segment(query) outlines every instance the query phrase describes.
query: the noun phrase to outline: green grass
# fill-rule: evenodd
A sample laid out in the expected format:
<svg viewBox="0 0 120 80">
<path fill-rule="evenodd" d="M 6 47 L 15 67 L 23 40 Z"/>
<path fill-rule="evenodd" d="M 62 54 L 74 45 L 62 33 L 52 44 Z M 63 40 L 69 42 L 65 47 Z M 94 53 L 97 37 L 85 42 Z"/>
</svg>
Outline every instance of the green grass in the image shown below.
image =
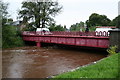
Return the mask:
<svg viewBox="0 0 120 80">
<path fill-rule="evenodd" d="M 120 53 L 116 54 L 115 54 L 106 58 L 104 58 L 104 59 L 100 61 L 95 64 L 90 65 L 85 67 L 82 67 L 72 72 L 68 72 L 61 74 L 57 76 L 54 77 L 57 78 L 116 78 L 117 77 L 118 79 L 118 56 L 120 56 Z"/>
</svg>

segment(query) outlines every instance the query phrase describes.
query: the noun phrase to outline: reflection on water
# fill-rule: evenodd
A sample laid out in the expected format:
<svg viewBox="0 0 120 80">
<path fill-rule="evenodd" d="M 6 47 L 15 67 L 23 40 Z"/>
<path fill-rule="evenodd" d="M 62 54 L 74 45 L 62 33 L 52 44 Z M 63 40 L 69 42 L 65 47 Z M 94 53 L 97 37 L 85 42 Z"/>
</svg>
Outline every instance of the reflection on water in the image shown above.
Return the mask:
<svg viewBox="0 0 120 80">
<path fill-rule="evenodd" d="M 28 47 L 21 47 L 19 48 L 14 48 L 5 50 L 4 49 L 2 53 L 3 57 L 2 56 L 3 64 L 3 78 L 44 78 L 50 76 L 59 74 L 78 67 L 98 60 L 105 57 L 107 55 L 96 52 L 92 52 L 76 50 L 70 50 L 60 49 L 46 48 Z"/>
</svg>

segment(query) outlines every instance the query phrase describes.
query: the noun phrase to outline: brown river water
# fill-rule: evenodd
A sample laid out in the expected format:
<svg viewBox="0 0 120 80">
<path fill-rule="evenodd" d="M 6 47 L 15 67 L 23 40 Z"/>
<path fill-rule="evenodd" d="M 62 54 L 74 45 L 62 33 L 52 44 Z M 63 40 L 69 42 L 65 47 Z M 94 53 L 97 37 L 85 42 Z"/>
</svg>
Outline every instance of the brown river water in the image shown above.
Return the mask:
<svg viewBox="0 0 120 80">
<path fill-rule="evenodd" d="M 3 78 L 45 78 L 51 76 L 60 74 L 84 65 L 89 64 L 95 61 L 99 60 L 107 56 L 106 52 L 96 51 L 89 49 L 81 50 L 83 49 L 65 49 L 49 47 L 46 48 L 46 47 L 39 48 L 31 46 L 32 47 L 22 47 L 16 48 L 6 49 L 2 51 L 2 74 Z"/>
</svg>

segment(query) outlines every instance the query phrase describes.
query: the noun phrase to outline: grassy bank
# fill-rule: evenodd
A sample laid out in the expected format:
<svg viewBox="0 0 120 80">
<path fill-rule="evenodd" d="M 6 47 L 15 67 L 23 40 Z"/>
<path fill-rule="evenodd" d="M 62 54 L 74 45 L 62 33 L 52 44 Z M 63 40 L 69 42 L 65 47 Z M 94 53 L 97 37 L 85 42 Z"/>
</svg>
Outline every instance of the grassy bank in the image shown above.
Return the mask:
<svg viewBox="0 0 120 80">
<path fill-rule="evenodd" d="M 104 59 L 100 61 L 95 64 L 84 67 L 82 67 L 72 72 L 67 72 L 59 75 L 54 78 L 114 78 L 118 77 L 118 56 L 120 56 L 120 53 L 117 54 L 115 54 Z"/>
</svg>

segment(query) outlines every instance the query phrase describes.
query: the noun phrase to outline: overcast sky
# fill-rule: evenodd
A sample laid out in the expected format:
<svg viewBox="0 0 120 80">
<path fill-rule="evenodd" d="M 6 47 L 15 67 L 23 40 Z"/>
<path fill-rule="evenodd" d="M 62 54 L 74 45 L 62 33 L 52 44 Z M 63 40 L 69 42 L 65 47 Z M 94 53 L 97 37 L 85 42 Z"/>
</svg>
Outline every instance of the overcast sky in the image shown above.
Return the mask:
<svg viewBox="0 0 120 80">
<path fill-rule="evenodd" d="M 58 0 L 59 3 L 61 3 L 59 4 L 63 6 L 63 9 L 61 13 L 55 17 L 55 20 L 57 24 L 66 25 L 68 27 L 70 27 L 70 25 L 74 24 L 81 21 L 85 22 L 85 21 L 89 19 L 89 16 L 93 13 L 97 13 L 102 15 L 106 15 L 108 18 L 112 20 L 113 19 L 118 15 L 118 3 L 120 0 Z M 17 10 L 21 9 L 21 2 L 25 0 L 3 0 L 3 2 L 7 2 L 9 3 L 9 7 L 8 9 L 9 13 L 14 20 L 14 21 L 18 20 L 15 18 L 19 15 L 17 15 Z"/>
</svg>

